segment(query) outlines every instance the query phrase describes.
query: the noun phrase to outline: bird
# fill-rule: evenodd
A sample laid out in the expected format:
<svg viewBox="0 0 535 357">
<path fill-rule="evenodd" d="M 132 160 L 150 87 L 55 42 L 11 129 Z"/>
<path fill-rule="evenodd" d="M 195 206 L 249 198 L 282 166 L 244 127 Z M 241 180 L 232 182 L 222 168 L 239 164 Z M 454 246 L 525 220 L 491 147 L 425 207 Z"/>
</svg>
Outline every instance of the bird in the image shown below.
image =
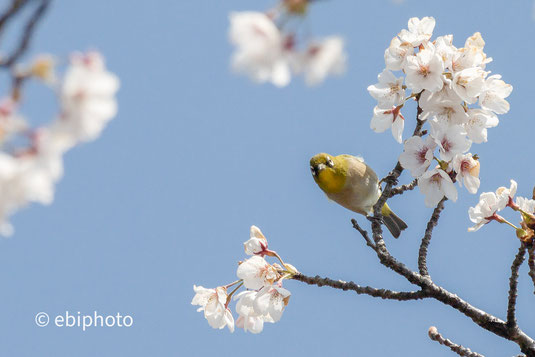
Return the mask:
<svg viewBox="0 0 535 357">
<path fill-rule="evenodd" d="M 371 167 L 366 164 L 362 158 L 346 154 L 335 156 L 324 153 L 320 153 L 310 158 L 310 169 L 313 177 L 318 186 L 322 189 L 329 199 L 352 211 L 363 215 L 367 217 L 373 215 L 373 207 L 381 195 L 381 190 L 378 178 L 376 174 Z M 407 224 L 392 211 L 386 202 L 381 211 L 383 218 L 383 222 L 393 236 L 398 239 L 400 232 L 407 228 Z"/>
</svg>

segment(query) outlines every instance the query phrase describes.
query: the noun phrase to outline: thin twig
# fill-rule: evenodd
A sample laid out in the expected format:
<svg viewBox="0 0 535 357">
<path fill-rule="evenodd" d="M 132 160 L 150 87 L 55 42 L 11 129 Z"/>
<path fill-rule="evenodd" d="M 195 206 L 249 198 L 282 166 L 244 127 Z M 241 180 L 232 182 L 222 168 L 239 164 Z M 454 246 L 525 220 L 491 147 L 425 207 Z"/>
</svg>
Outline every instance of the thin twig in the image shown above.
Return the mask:
<svg viewBox="0 0 535 357">
<path fill-rule="evenodd" d="M 528 273 L 532 280 L 535 290 L 535 246 L 532 242 L 528 247 L 528 257 L 529 273 Z M 535 295 L 535 291 L 534 289 L 534 293 Z"/>
<path fill-rule="evenodd" d="M 386 289 L 379 289 L 367 286 L 361 286 L 351 281 L 347 282 L 339 280 L 335 280 L 328 278 L 323 278 L 319 276 L 311 277 L 299 273 L 293 276 L 292 279 L 306 283 L 310 285 L 316 285 L 320 287 L 324 286 L 328 286 L 336 289 L 340 289 L 345 291 L 350 290 L 355 292 L 358 294 L 363 294 L 384 299 L 403 301 L 424 299 L 428 297 L 426 293 L 423 290 L 417 291 L 399 292 Z"/>
<path fill-rule="evenodd" d="M 511 275 L 509 281 L 509 288 L 507 314 L 507 321 L 506 323 L 508 328 L 511 329 L 517 328 L 517 323 L 515 315 L 516 303 L 517 295 L 518 275 L 519 269 L 524 260 L 526 249 L 525 245 L 522 241 L 511 267 Z"/>
<path fill-rule="evenodd" d="M 461 356 L 468 357 L 485 357 L 478 353 L 472 351 L 468 348 L 454 343 L 450 340 L 443 337 L 438 331 L 436 327 L 432 326 L 428 329 L 428 334 L 431 340 L 438 342 L 440 344 L 448 347 L 454 352 Z"/>
<path fill-rule="evenodd" d="M 448 199 L 444 196 L 435 208 L 431 217 L 427 224 L 427 227 L 419 249 L 418 261 L 418 265 L 419 271 L 421 275 L 429 275 L 427 265 L 427 257 L 428 247 L 431 240 L 434 227 L 438 224 L 441 212 L 444 208 L 444 203 Z"/>
<path fill-rule="evenodd" d="M 407 191 L 413 190 L 417 185 L 418 184 L 418 180 L 416 179 L 414 179 L 411 183 L 392 188 L 390 195 L 390 197 L 394 197 L 393 196 L 402 194 Z"/>
<path fill-rule="evenodd" d="M 25 5 L 30 1 L 28 0 L 13 0 L 10 7 L 1 15 L 0 16 L 0 35 L 3 30 L 5 25 L 6 25 L 7 21 L 14 17 L 23 7 Z"/>
<path fill-rule="evenodd" d="M 0 63 L 0 66 L 6 67 L 10 67 L 14 65 L 17 60 L 25 53 L 29 46 L 30 41 L 34 30 L 35 30 L 36 25 L 43 16 L 50 3 L 51 0 L 41 0 L 41 4 L 37 8 L 30 18 L 26 24 L 24 28 L 22 37 L 17 47 L 9 57 L 4 61 Z"/>
<path fill-rule="evenodd" d="M 353 226 L 362 236 L 365 240 L 367 245 L 373 249 L 375 251 L 377 251 L 377 247 L 375 245 L 369 237 L 368 232 L 360 227 L 355 219 L 351 219 Z"/>
</svg>

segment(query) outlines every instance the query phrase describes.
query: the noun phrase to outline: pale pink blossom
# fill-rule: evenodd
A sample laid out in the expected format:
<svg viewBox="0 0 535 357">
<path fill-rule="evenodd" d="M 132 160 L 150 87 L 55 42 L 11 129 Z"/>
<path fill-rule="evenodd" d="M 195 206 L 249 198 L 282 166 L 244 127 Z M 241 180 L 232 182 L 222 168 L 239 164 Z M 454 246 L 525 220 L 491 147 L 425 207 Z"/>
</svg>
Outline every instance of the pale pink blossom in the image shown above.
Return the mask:
<svg viewBox="0 0 535 357">
<path fill-rule="evenodd" d="M 287 290 L 274 284 L 273 286 L 265 286 L 259 291 L 254 301 L 254 310 L 257 314 L 267 316 L 274 322 L 279 321 L 282 316 L 283 312 L 289 301 L 291 293 Z"/>
<path fill-rule="evenodd" d="M 420 51 L 414 56 L 407 57 L 405 66 L 406 78 L 406 85 L 415 92 L 419 92 L 425 89 L 433 92 L 438 91 L 443 87 L 443 79 L 444 63 L 439 55 L 435 53 L 434 48 L 430 43 L 430 47 Z"/>
<path fill-rule="evenodd" d="M 394 138 L 398 143 L 402 143 L 402 134 L 404 127 L 404 118 L 400 111 L 401 107 L 394 107 L 390 109 L 382 109 L 377 106 L 374 109 L 374 114 L 371 121 L 370 125 L 371 129 L 378 133 L 380 133 L 390 129 L 392 130 L 392 134 Z"/>
<path fill-rule="evenodd" d="M 452 162 L 454 170 L 457 174 L 456 179 L 462 187 L 463 182 L 465 186 L 470 193 L 475 194 L 480 186 L 480 181 L 479 177 L 480 165 L 479 161 L 473 158 L 472 154 L 468 153 L 469 154 L 458 154 L 454 157 Z"/>
<path fill-rule="evenodd" d="M 470 149 L 471 141 L 466 138 L 466 132 L 462 126 L 458 125 L 449 125 L 433 121 L 431 124 L 432 131 L 431 135 L 435 140 L 438 145 L 441 159 L 448 162 L 457 154 L 464 153 Z"/>
<path fill-rule="evenodd" d="M 480 68 L 475 67 L 473 68 L 468 68 L 458 72 L 456 72 L 452 80 L 452 85 L 453 89 L 461 99 L 467 103 L 471 104 L 477 101 L 477 98 L 483 91 L 485 83 L 485 76 L 488 74 Z"/>
<path fill-rule="evenodd" d="M 433 139 L 429 136 L 424 139 L 419 136 L 413 136 L 405 141 L 403 153 L 399 156 L 399 161 L 403 168 L 410 170 L 412 176 L 416 178 L 420 177 L 428 168 L 434 157 L 433 152 L 437 145 Z"/>
<path fill-rule="evenodd" d="M 244 243 L 245 253 L 248 255 L 254 255 L 258 254 L 260 255 L 264 254 L 267 250 L 268 246 L 267 240 L 258 227 L 253 225 L 250 229 L 250 239 Z"/>
<path fill-rule="evenodd" d="M 412 47 L 417 47 L 424 42 L 428 41 L 431 37 L 435 26 L 435 19 L 432 17 L 425 17 L 421 19 L 414 17 L 408 20 L 408 30 L 403 29 L 398 35 L 401 41 L 411 43 Z"/>
<path fill-rule="evenodd" d="M 256 12 L 236 12 L 230 14 L 230 27 L 229 34 L 230 40 L 236 47 L 236 51 L 233 55 L 232 60 L 232 66 L 236 71 L 245 73 L 253 80 L 261 83 L 266 82 L 270 82 L 279 87 L 286 86 L 290 81 L 291 76 L 289 63 L 285 53 L 285 38 L 281 33 L 271 18 L 264 13 Z"/>
<path fill-rule="evenodd" d="M 414 54 L 414 48 L 410 42 L 404 42 L 397 37 L 394 37 L 391 42 L 389 46 L 385 51 L 384 56 L 386 68 L 393 71 L 401 70 L 405 65 L 407 57 Z"/>
<path fill-rule="evenodd" d="M 386 69 L 378 75 L 378 83 L 374 85 L 370 85 L 367 89 L 371 96 L 378 101 L 378 107 L 385 108 L 399 105 L 405 102 L 405 91 L 403 88 L 403 77 L 397 78 L 392 72 Z"/>
<path fill-rule="evenodd" d="M 197 311 L 204 311 L 204 315 L 211 327 L 219 329 L 223 329 L 226 325 L 229 328 L 230 332 L 234 332 L 234 320 L 230 311 L 226 306 L 228 297 L 227 290 L 223 287 L 218 287 L 215 289 L 207 289 L 201 286 L 194 286 L 195 295 L 190 304 L 200 306 Z"/>
<path fill-rule="evenodd" d="M 504 114 L 508 112 L 510 107 L 509 103 L 504 99 L 509 96 L 513 89 L 511 85 L 506 83 L 502 80 L 500 75 L 492 75 L 487 78 L 485 82 L 484 90 L 479 97 L 479 102 L 480 106 L 484 109 L 490 110 L 498 114 Z"/>
<path fill-rule="evenodd" d="M 347 56 L 344 51 L 344 43 L 343 39 L 337 36 L 331 36 L 320 41 L 316 41 L 309 46 L 305 53 L 303 67 L 304 75 L 306 84 L 310 86 L 317 85 L 324 81 L 327 76 L 332 74 L 336 75 L 340 75 L 345 72 Z"/>
<path fill-rule="evenodd" d="M 476 231 L 482 227 L 483 225 L 488 223 L 492 220 L 495 213 L 499 210 L 500 202 L 495 193 L 491 192 L 485 192 L 480 195 L 480 199 L 478 203 L 475 207 L 470 207 L 468 212 L 470 220 L 476 225 L 467 229 L 471 232 Z"/>
<path fill-rule="evenodd" d="M 257 290 L 267 285 L 271 285 L 280 277 L 275 267 L 267 263 L 265 259 L 259 256 L 255 255 L 240 264 L 237 270 L 237 276 L 244 281 L 243 282 L 246 288 L 254 290 Z"/>
<path fill-rule="evenodd" d="M 449 200 L 456 202 L 458 194 L 457 190 L 451 179 L 447 173 L 439 168 L 434 169 L 426 172 L 418 179 L 418 185 L 421 191 L 425 196 L 425 204 L 429 207 L 435 207 L 445 195 Z"/>
<path fill-rule="evenodd" d="M 487 129 L 498 125 L 499 121 L 496 115 L 490 111 L 485 110 L 481 109 L 468 109 L 467 113 L 468 117 L 468 120 L 463 126 L 466 131 L 469 138 L 475 143 L 481 143 L 487 141 Z"/>
</svg>

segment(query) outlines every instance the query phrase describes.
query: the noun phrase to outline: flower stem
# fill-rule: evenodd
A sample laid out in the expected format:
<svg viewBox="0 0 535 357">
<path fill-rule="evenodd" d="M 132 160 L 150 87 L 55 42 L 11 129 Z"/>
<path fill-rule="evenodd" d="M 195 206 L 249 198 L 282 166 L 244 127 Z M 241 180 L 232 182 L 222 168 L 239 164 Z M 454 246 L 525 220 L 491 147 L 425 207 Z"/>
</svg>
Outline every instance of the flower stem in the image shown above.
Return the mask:
<svg viewBox="0 0 535 357">
<path fill-rule="evenodd" d="M 239 280 L 233 282 L 229 284 L 224 286 L 225 288 L 226 289 L 227 289 L 232 286 L 243 281 L 243 279 L 239 279 Z"/>
<path fill-rule="evenodd" d="M 228 294 L 226 303 L 225 304 L 225 308 L 227 308 L 229 303 L 230 303 L 232 295 L 243 285 L 243 282 L 241 282 L 232 292 Z"/>
</svg>

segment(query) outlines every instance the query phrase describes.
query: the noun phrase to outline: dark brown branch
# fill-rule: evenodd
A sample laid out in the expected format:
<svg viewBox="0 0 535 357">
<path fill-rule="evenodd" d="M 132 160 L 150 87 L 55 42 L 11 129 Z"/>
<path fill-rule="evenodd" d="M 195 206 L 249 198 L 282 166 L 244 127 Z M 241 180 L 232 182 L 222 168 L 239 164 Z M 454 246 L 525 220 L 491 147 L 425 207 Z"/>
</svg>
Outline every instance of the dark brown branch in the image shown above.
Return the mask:
<svg viewBox="0 0 535 357">
<path fill-rule="evenodd" d="M 519 269 L 524 260 L 526 249 L 525 245 L 522 241 L 518 251 L 518 252 L 511 266 L 511 275 L 509 281 L 509 288 L 507 314 L 507 320 L 506 324 L 509 329 L 514 329 L 518 327 L 515 315 L 516 303 L 517 295 L 518 275 Z"/>
<path fill-rule="evenodd" d="M 7 8 L 5 12 L 1 15 L 0 16 L 0 35 L 3 30 L 6 23 L 16 15 L 18 11 L 20 11 L 23 7 L 25 5 L 30 1 L 28 0 L 13 0 L 9 8 Z"/>
<path fill-rule="evenodd" d="M 355 219 L 352 219 L 351 221 L 353 225 L 353 226 L 362 236 L 365 240 L 367 245 L 373 249 L 375 251 L 377 251 L 377 249 L 375 245 L 369 237 L 368 232 L 360 227 Z"/>
<path fill-rule="evenodd" d="M 316 285 L 320 287 L 324 286 L 328 286 L 336 289 L 340 289 L 345 291 L 350 290 L 355 292 L 358 294 L 363 294 L 384 299 L 403 301 L 424 299 L 428 297 L 426 293 L 422 290 L 418 291 L 401 292 L 384 289 L 379 289 L 367 286 L 360 286 L 353 282 L 347 282 L 339 280 L 333 280 L 329 278 L 323 278 L 319 276 L 311 277 L 300 274 L 292 276 L 292 279 L 306 283 L 310 285 Z"/>
<path fill-rule="evenodd" d="M 427 225 L 427 227 L 419 249 L 418 261 L 418 265 L 419 271 L 421 275 L 429 275 L 427 267 L 427 257 L 428 247 L 431 240 L 434 227 L 438 224 L 438 219 L 439 221 L 441 211 L 444 209 L 444 204 L 447 199 L 445 196 L 438 204 L 434 210 L 432 215 Z"/>
<path fill-rule="evenodd" d="M 416 179 L 414 179 L 411 183 L 392 188 L 390 195 L 390 197 L 394 197 L 393 196 L 402 194 L 407 191 L 413 190 L 417 185 L 418 184 L 418 180 Z"/>
<path fill-rule="evenodd" d="M 436 327 L 433 326 L 428 329 L 428 334 L 431 340 L 438 342 L 440 344 L 448 347 L 454 352 L 461 356 L 468 357 L 485 357 L 478 353 L 472 351 L 468 348 L 454 343 L 450 340 L 443 337 L 438 331 Z"/>
<path fill-rule="evenodd" d="M 528 247 L 528 259 L 529 273 L 528 273 L 532 280 L 535 290 L 535 246 L 532 242 Z M 534 289 L 534 293 L 535 295 L 535 291 Z"/>
<path fill-rule="evenodd" d="M 14 65 L 17 60 L 25 53 L 29 46 L 30 41 L 33 33 L 37 24 L 44 14 L 49 5 L 51 0 L 41 0 L 41 3 L 36 9 L 26 24 L 23 31 L 22 37 L 18 45 L 11 55 L 4 61 L 0 62 L 0 66 L 6 67 L 10 67 Z"/>
</svg>

